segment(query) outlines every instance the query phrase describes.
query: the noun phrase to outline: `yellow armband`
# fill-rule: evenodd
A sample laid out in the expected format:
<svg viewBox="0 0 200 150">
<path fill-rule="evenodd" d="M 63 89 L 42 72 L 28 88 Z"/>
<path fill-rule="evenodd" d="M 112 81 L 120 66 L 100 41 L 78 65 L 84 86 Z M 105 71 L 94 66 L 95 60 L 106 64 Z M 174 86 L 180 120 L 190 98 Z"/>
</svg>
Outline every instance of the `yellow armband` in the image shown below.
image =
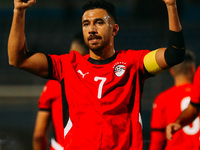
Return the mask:
<svg viewBox="0 0 200 150">
<path fill-rule="evenodd" d="M 155 75 L 156 75 L 164 71 L 164 70 L 160 68 L 158 64 L 157 65 L 156 56 L 155 58 L 157 50 L 153 50 L 155 51 L 152 51 L 145 55 L 144 60 L 144 65 L 146 69 L 150 74 Z"/>
</svg>

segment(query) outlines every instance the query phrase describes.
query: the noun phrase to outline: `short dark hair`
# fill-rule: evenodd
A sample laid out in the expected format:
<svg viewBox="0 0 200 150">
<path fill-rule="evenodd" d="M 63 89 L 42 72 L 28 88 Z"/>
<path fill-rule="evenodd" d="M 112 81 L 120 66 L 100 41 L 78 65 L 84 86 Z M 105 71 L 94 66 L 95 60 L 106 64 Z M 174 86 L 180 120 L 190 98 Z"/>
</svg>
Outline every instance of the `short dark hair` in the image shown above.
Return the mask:
<svg viewBox="0 0 200 150">
<path fill-rule="evenodd" d="M 87 45 L 85 43 L 82 31 L 78 32 L 77 32 L 74 36 L 71 43 L 76 43 L 81 46 L 81 49 L 78 49 L 79 53 L 82 53 L 82 55 L 88 54 L 89 53 L 89 49 Z M 75 50 L 77 50 L 76 48 Z"/>
<path fill-rule="evenodd" d="M 115 23 L 117 23 L 117 19 L 116 14 L 115 6 L 111 3 L 107 1 L 103 0 L 91 0 L 89 1 L 83 5 L 82 10 L 83 8 L 83 13 L 88 10 L 92 9 L 99 8 L 106 10 L 109 15 L 114 19 Z"/>
<path fill-rule="evenodd" d="M 191 71 L 191 67 L 196 64 L 195 61 L 196 63 L 196 58 L 194 53 L 192 51 L 186 50 L 186 53 L 185 58 L 183 62 L 174 66 L 173 65 L 173 69 L 176 75 L 177 74 L 187 74 Z"/>
</svg>

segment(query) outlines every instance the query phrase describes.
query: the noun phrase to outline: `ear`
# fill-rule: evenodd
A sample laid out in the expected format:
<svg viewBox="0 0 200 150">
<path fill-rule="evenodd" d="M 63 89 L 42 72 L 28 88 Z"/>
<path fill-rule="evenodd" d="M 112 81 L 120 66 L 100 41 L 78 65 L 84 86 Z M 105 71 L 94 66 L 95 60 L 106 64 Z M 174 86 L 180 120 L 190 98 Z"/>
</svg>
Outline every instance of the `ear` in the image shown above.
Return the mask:
<svg viewBox="0 0 200 150">
<path fill-rule="evenodd" d="M 170 69 L 169 67 L 169 71 L 172 76 L 175 76 L 175 74 L 172 66 Z"/>
<path fill-rule="evenodd" d="M 119 25 L 118 24 L 114 24 L 113 29 L 113 31 L 112 35 L 114 36 L 118 33 L 119 29 Z"/>
</svg>

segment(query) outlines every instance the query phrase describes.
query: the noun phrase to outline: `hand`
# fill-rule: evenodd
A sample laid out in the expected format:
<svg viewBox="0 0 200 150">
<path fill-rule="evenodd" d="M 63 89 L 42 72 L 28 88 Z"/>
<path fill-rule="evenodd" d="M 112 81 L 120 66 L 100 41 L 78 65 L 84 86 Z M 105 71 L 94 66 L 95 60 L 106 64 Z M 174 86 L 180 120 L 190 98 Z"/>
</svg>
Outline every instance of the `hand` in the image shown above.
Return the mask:
<svg viewBox="0 0 200 150">
<path fill-rule="evenodd" d="M 17 9 L 25 9 L 31 6 L 36 3 L 36 0 L 14 0 L 14 8 Z"/>
<path fill-rule="evenodd" d="M 181 129 L 181 125 L 177 123 L 170 123 L 166 128 L 166 136 L 168 140 L 172 140 L 172 135 L 177 131 Z"/>
<path fill-rule="evenodd" d="M 166 5 L 176 5 L 176 0 L 162 0 L 164 1 Z"/>
</svg>

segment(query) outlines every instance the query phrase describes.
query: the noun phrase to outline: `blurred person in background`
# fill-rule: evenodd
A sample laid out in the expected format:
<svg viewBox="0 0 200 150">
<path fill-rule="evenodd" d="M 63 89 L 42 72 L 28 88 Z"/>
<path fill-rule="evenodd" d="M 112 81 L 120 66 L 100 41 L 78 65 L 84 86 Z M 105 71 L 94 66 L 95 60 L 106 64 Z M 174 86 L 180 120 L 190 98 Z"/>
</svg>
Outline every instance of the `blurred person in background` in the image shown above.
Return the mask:
<svg viewBox="0 0 200 150">
<path fill-rule="evenodd" d="M 191 100 L 187 108 L 180 114 L 176 120 L 168 125 L 166 129 L 166 135 L 168 140 L 172 140 L 172 142 L 175 137 L 176 139 L 176 135 L 179 131 L 180 130 L 185 129 L 183 128 L 187 129 L 186 126 L 195 120 L 196 124 L 199 124 L 199 120 L 195 118 L 199 117 L 200 107 L 200 66 L 199 66 L 194 76 L 193 84 L 192 85 L 192 89 Z"/>
<path fill-rule="evenodd" d="M 152 51 L 148 50 L 114 50 L 114 38 L 117 34 L 119 30 L 119 26 L 117 22 L 116 14 L 114 5 L 104 0 L 97 0 L 89 1 L 83 6 L 82 25 L 84 40 L 89 49 L 89 55 L 82 56 L 77 52 L 72 51 L 68 54 L 62 55 L 46 55 L 42 53 L 36 53 L 28 57 L 27 52 L 26 40 L 24 31 L 25 25 L 25 15 L 26 9 L 37 2 L 34 0 L 29 0 L 25 3 L 20 0 L 14 0 L 13 20 L 8 41 L 8 48 L 9 64 L 44 78 L 48 78 L 57 80 L 62 84 L 65 91 L 65 96 L 69 109 L 69 115 L 73 126 L 65 137 L 65 149 L 85 149 L 89 150 L 100 149 L 128 149 L 143 150 L 142 125 L 140 111 L 141 100 L 143 92 L 144 81 L 148 78 L 154 76 L 175 65 L 183 61 L 185 56 L 185 49 L 184 40 L 177 10 L 176 0 L 164 0 L 168 12 L 169 22 L 169 45 Z"/>
<path fill-rule="evenodd" d="M 197 150 L 199 145 L 199 117 L 192 123 L 176 133 L 171 141 L 167 140 L 165 130 L 168 124 L 175 121 L 182 111 L 187 107 L 190 102 L 191 96 L 192 81 L 196 70 L 195 65 L 195 58 L 194 54 L 190 51 L 186 51 L 186 55 L 185 60 L 181 63 L 169 69 L 170 72 L 174 80 L 174 86 L 165 91 L 158 95 L 153 104 L 152 116 L 151 121 L 151 134 L 150 145 L 149 150 L 175 150 L 179 149 L 184 150 Z"/>
<path fill-rule="evenodd" d="M 66 99 L 62 97 L 61 85 L 58 81 L 54 80 L 48 80 L 45 86 L 44 87 L 40 97 L 38 106 L 39 108 L 36 119 L 35 127 L 33 135 L 33 150 L 46 150 L 47 148 L 47 135 L 51 120 L 53 123 L 53 125 L 55 133 L 55 139 L 51 137 L 51 141 L 50 150 L 62 150 L 64 146 L 64 137 L 70 129 L 71 127 L 71 121 L 69 117 L 69 115 L 65 109 L 68 107 L 66 103 Z M 70 50 L 70 51 L 75 50 L 79 52 L 83 56 L 89 53 L 89 48 L 85 45 L 82 32 L 80 32 L 75 35 L 71 43 Z"/>
</svg>

